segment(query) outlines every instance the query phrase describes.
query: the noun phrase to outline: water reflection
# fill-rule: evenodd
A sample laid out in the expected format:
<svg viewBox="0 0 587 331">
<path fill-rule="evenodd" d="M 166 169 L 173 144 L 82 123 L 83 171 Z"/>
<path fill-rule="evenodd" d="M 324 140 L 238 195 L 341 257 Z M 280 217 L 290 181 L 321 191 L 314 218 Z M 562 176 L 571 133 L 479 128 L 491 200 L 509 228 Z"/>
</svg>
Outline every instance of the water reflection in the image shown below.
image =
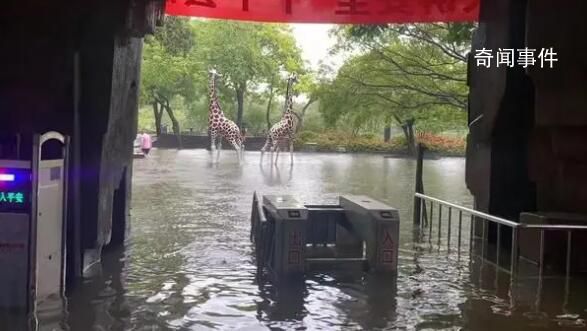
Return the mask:
<svg viewBox="0 0 587 331">
<path fill-rule="evenodd" d="M 284 167 L 288 169 L 287 174 L 288 175 L 287 179 L 283 179 L 281 174 L 280 165 L 276 164 L 267 164 L 259 163 L 259 170 L 264 180 L 264 184 L 268 186 L 287 186 L 290 182 L 292 180 L 293 176 L 294 165 L 288 165 Z"/>
<path fill-rule="evenodd" d="M 261 277 L 258 284 L 259 288 L 259 296 L 260 300 L 257 304 L 257 318 L 261 321 L 266 322 L 268 327 L 281 327 L 280 321 L 298 321 L 299 325 L 288 325 L 291 327 L 299 327 L 308 313 L 305 307 L 305 300 L 307 299 L 308 293 L 304 279 L 292 280 L 285 283 L 273 283 Z"/>
<path fill-rule="evenodd" d="M 531 328 L 538 327 L 550 329 L 582 328 L 586 327 L 585 318 L 581 313 L 585 306 L 585 297 L 581 293 L 585 293 L 587 282 L 581 278 L 567 278 L 562 275 L 541 276 L 537 266 L 522 259 L 519 266 L 520 270 L 517 275 L 512 275 L 505 271 L 501 262 L 499 267 L 491 259 L 481 259 L 479 255 L 471 258 L 470 269 L 470 281 L 476 295 L 468 299 L 465 306 L 464 315 L 469 317 L 469 324 L 480 330 L 490 330 L 489 326 L 483 323 L 478 315 L 481 310 L 489 310 L 495 317 L 496 323 L 505 327 L 509 325 L 519 325 L 525 328 Z M 479 252 L 479 243 L 476 243 L 474 251 Z M 490 251 L 496 247 L 487 246 Z"/>
<path fill-rule="evenodd" d="M 386 158 L 376 155 L 361 155 L 297 153 L 293 167 L 287 158 L 280 159 L 277 165 L 259 164 L 260 153 L 247 152 L 241 166 L 230 152 L 213 165 L 210 154 L 204 150 L 155 150 L 147 158 L 135 160 L 134 168 L 131 236 L 125 249 L 107 252 L 97 273 L 71 292 L 67 300 L 42 304 L 39 316 L 39 329 L 46 330 L 263 330 L 273 329 L 344 330 L 415 329 L 528 330 L 540 327 L 563 330 L 584 324 L 587 287 L 584 281 L 575 278 L 567 285 L 562 278 L 546 277 L 540 281 L 532 276 L 521 277 L 513 284 L 509 276 L 487 262 L 470 257 L 468 253 L 468 223 L 464 222 L 462 246 L 460 251 L 454 241 L 450 247 L 433 235 L 413 227 L 411 215 L 414 183 L 414 160 Z M 374 275 L 329 273 L 308 275 L 302 283 L 285 286 L 264 282 L 258 278 L 249 236 L 251 198 L 254 191 L 264 194 L 293 194 L 306 203 L 333 203 L 341 193 L 366 194 L 398 208 L 401 216 L 398 277 L 378 277 Z M 451 201 L 471 206 L 472 200 L 464 184 L 464 159 L 450 158 L 425 161 L 424 182 L 426 193 Z M 10 324 L 3 317 L 0 330 L 20 330 L 12 316 Z"/>
<path fill-rule="evenodd" d="M 111 251 L 105 252 L 101 264 L 94 270 L 94 274 L 73 292 L 67 303 L 68 311 L 67 324 L 71 330 L 92 330 L 98 327 L 104 330 L 127 330 L 131 324 L 130 318 L 132 308 L 129 303 L 126 294 L 126 274 L 124 270 L 126 257 L 123 248 Z"/>
</svg>

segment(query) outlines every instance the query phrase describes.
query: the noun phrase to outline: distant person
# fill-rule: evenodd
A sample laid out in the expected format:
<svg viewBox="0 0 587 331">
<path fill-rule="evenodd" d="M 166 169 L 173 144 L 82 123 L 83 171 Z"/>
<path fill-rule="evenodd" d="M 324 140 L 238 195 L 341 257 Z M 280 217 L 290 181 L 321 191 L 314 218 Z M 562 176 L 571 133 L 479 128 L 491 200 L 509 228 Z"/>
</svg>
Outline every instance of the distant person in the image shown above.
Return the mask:
<svg viewBox="0 0 587 331">
<path fill-rule="evenodd" d="M 141 149 L 145 155 L 148 155 L 152 146 L 152 141 L 151 137 L 148 133 L 144 132 L 141 135 Z"/>
</svg>

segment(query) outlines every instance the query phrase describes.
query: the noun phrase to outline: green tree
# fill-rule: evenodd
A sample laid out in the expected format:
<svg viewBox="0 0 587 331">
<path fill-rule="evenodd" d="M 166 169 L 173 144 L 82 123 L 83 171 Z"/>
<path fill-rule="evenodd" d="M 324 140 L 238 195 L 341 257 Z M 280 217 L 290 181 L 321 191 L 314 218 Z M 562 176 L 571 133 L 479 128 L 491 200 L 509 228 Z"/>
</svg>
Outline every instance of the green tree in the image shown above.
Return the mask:
<svg viewBox="0 0 587 331">
<path fill-rule="evenodd" d="M 299 75 L 305 72 L 304 64 L 301 55 L 301 51 L 297 45 L 290 27 L 286 25 L 263 25 L 260 33 L 266 41 L 265 45 L 266 49 L 268 69 L 266 73 L 265 82 L 268 86 L 261 95 L 267 99 L 265 118 L 267 130 L 272 126 L 271 113 L 274 107 L 273 99 L 276 95 L 285 93 L 286 79 L 283 77 L 285 73 L 290 73 L 294 72 Z"/>
<path fill-rule="evenodd" d="M 174 97 L 181 96 L 187 100 L 192 100 L 196 97 L 197 85 L 200 81 L 194 73 L 201 70 L 201 65 L 195 61 L 191 55 L 195 45 L 195 39 L 188 20 L 174 17 L 168 17 L 163 27 L 159 27 L 154 36 L 146 38 L 143 53 L 141 92 L 142 96 L 142 103 L 152 105 L 157 134 L 160 133 L 162 115 L 164 111 L 168 114 L 172 123 L 173 129 L 178 138 L 178 143 L 181 148 L 180 124 L 174 113 L 171 102 Z"/>
<path fill-rule="evenodd" d="M 211 20 L 209 21 L 197 21 L 193 24 L 198 44 L 197 51 L 195 56 L 205 62 L 210 66 L 215 66 L 223 75 L 223 81 L 231 90 L 237 106 L 236 117 L 237 126 L 242 127 L 246 94 L 264 90 L 260 84 L 269 84 L 265 93 L 268 99 L 268 109 L 271 110 L 274 94 L 279 90 L 280 82 L 278 74 L 282 71 L 292 71 L 301 70 L 302 66 L 301 53 L 295 42 L 291 30 L 287 25 L 275 24 L 263 24 Z"/>
<path fill-rule="evenodd" d="M 304 119 L 306 118 L 306 114 L 311 105 L 318 101 L 320 96 L 319 90 L 319 86 L 320 86 L 315 73 L 311 72 L 306 72 L 306 74 L 301 77 L 299 82 L 296 87 L 296 93 L 305 95 L 305 101 L 300 111 L 299 115 L 301 122 L 298 126 L 298 130 L 302 130 L 304 125 Z"/>
<path fill-rule="evenodd" d="M 352 52 L 353 56 L 340 69 L 334 81 L 322 88 L 321 112 L 332 122 L 346 116 L 355 130 L 377 119 L 389 127 L 393 121 L 402 128 L 410 149 L 414 151 L 415 139 L 414 126 L 417 120 L 438 118 L 451 119 L 445 115 L 448 110 L 463 113 L 467 103 L 466 68 L 466 55 L 469 45 L 465 40 L 468 29 L 461 25 L 441 24 L 413 24 L 399 26 L 341 27 L 334 33 L 339 38 L 335 52 Z M 433 114 L 444 116 L 429 116 Z"/>
</svg>

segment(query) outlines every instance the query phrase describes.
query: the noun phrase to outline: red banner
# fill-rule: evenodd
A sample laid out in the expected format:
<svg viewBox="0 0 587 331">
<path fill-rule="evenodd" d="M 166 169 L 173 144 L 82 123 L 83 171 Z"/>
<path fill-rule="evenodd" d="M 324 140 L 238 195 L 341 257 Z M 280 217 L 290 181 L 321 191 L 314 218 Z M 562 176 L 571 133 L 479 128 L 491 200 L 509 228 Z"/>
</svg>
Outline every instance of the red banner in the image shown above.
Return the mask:
<svg viewBox="0 0 587 331">
<path fill-rule="evenodd" d="M 479 12 L 479 0 L 167 0 L 166 13 L 171 15 L 268 22 L 363 24 L 398 23 L 432 22 L 477 21 Z"/>
</svg>

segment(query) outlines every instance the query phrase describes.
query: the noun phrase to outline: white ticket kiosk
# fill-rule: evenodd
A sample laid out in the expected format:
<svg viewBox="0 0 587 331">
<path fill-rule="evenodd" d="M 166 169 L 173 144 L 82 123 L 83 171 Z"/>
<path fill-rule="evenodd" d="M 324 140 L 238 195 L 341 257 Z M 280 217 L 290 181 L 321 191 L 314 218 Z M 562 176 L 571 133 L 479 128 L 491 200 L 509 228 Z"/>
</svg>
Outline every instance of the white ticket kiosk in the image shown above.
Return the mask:
<svg viewBox="0 0 587 331">
<path fill-rule="evenodd" d="M 65 269 L 65 253 L 67 178 L 68 138 L 56 131 L 34 136 L 32 156 L 30 160 L 15 159 L 11 160 L 0 159 L 0 308 L 25 310 L 29 312 L 34 311 L 38 302 L 49 296 L 63 294 Z M 43 160 L 43 146 L 49 141 L 60 144 L 61 157 Z"/>
</svg>

